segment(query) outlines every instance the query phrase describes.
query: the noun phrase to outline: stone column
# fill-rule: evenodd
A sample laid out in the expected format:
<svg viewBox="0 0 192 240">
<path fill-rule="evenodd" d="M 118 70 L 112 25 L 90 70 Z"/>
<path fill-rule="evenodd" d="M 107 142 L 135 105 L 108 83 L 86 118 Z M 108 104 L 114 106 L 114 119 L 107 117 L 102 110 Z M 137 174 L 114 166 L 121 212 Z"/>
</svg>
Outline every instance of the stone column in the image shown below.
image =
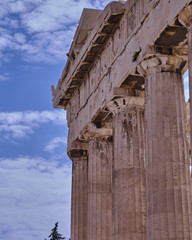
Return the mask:
<svg viewBox="0 0 192 240">
<path fill-rule="evenodd" d="M 190 133 L 191 135 L 190 126 L 190 105 L 188 100 L 186 103 L 186 139 L 188 147 L 189 154 L 190 164 L 191 166 L 191 142 L 190 138 L 191 140 Z M 192 178 L 192 174 L 191 172 L 191 176 Z M 192 187 L 192 184 L 191 185 Z"/>
<path fill-rule="evenodd" d="M 141 72 L 146 76 L 145 83 L 145 113 L 146 139 L 145 143 L 146 175 L 147 219 L 147 233 L 146 240 L 152 240 L 184 239 L 188 240 L 192 239 L 191 194 L 191 185 L 189 162 L 186 139 L 186 127 L 185 106 L 183 80 L 181 73 L 182 67 L 186 64 L 181 57 L 162 55 L 154 54 L 150 58 L 146 59 L 141 63 L 141 68 L 137 70 Z"/>
<path fill-rule="evenodd" d="M 190 24 L 190 26 L 188 28 L 188 65 L 189 71 L 188 69 L 189 73 L 189 92 L 190 102 L 189 100 L 190 104 L 190 151 L 191 149 L 190 153 L 191 155 L 189 156 L 192 156 L 191 151 L 192 153 L 192 24 Z M 190 20 L 192 17 L 192 5 L 190 5 Z M 190 23 L 192 22 L 191 20 Z M 192 177 L 192 172 L 191 175 Z M 192 164 L 191 165 L 192 167 Z"/>
<path fill-rule="evenodd" d="M 189 92 L 190 100 L 191 98 L 192 99 L 192 4 L 190 4 L 184 8 L 180 13 L 178 17 L 180 23 L 188 29 L 188 60 L 189 78 Z M 190 147 L 191 150 L 192 148 L 191 148 L 192 145 L 192 141 L 190 141 L 191 138 L 192 140 L 192 131 L 189 130 L 192 129 L 192 100 L 191 100 L 190 101 L 190 113 L 189 128 L 187 129 L 190 137 L 189 140 L 191 146 Z"/>
<path fill-rule="evenodd" d="M 74 149 L 69 152 L 69 155 L 72 160 L 72 188 L 71 209 L 71 240 L 88 240 L 87 235 L 87 219 L 88 189 L 88 162 L 87 151 L 82 149 Z"/>
<path fill-rule="evenodd" d="M 84 135 L 86 139 L 88 139 L 89 143 L 88 152 L 89 150 L 88 171 L 88 240 L 111 240 L 112 213 L 112 190 L 111 186 L 112 180 L 112 129 L 98 129 L 94 126 L 90 125 L 87 131 Z"/>
<path fill-rule="evenodd" d="M 109 108 L 113 110 L 114 116 L 113 122 L 114 140 L 114 151 L 113 174 L 113 235 L 112 240 L 145 240 L 145 207 L 146 203 L 145 196 L 145 173 L 144 150 L 144 98 L 138 97 L 128 97 L 126 98 L 122 98 L 116 99 L 109 104 Z"/>
</svg>

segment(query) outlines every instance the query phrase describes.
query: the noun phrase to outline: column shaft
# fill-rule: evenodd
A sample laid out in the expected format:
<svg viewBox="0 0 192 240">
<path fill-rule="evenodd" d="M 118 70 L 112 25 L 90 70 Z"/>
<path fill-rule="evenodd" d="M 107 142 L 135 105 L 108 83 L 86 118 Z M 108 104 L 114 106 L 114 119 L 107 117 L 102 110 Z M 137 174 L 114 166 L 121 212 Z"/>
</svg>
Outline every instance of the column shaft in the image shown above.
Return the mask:
<svg viewBox="0 0 192 240">
<path fill-rule="evenodd" d="M 88 205 L 87 198 L 87 192 L 88 187 L 87 182 L 88 178 L 88 174 L 87 157 L 85 156 L 86 157 L 82 157 L 79 159 L 73 159 L 72 174 L 72 191 L 71 212 L 71 239 L 74 240 L 87 240 L 87 203 Z"/>
<path fill-rule="evenodd" d="M 145 110 L 146 130 L 146 170 L 147 216 L 147 240 L 156 240 L 179 239 L 192 240 L 191 226 L 192 225 L 191 212 L 190 177 L 189 162 L 186 140 L 186 128 L 185 107 L 183 83 L 182 78 L 180 73 L 170 72 L 156 72 L 148 75 L 146 79 L 146 106 Z"/>
<path fill-rule="evenodd" d="M 188 29 L 188 59 L 189 75 L 189 89 L 190 105 L 190 146 L 191 144 L 190 148 L 192 152 L 192 129 L 191 131 L 192 127 L 192 24 Z"/>
<path fill-rule="evenodd" d="M 114 134 L 114 153 L 113 176 L 113 240 L 145 240 L 145 203 L 146 205 L 145 196 L 145 174 L 144 151 L 144 111 L 142 107 L 135 106 L 130 108 L 122 108 L 115 114 L 113 122 Z"/>
<path fill-rule="evenodd" d="M 112 155 L 112 141 L 100 138 L 95 138 L 89 141 L 89 151 L 88 174 L 88 240 L 110 240 L 111 238 L 112 212 L 112 193 L 111 189 Z"/>
</svg>

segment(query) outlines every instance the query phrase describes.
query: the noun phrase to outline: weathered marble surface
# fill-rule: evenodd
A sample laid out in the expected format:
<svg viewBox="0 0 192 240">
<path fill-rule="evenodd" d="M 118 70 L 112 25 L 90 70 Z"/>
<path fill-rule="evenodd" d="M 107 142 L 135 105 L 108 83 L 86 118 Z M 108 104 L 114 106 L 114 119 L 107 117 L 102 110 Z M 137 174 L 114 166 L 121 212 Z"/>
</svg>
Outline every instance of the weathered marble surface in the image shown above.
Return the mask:
<svg viewBox="0 0 192 240">
<path fill-rule="evenodd" d="M 192 193 L 189 150 L 190 146 L 189 127 L 192 123 L 192 104 L 190 104 L 191 116 L 186 123 L 186 115 L 182 74 L 189 68 L 190 96 L 192 96 L 192 5 L 190 0 L 132 0 L 113 2 L 107 5 L 103 11 L 84 9 L 72 44 L 68 55 L 68 59 L 64 70 L 56 88 L 52 87 L 54 107 L 67 109 L 67 120 L 69 129 L 68 140 L 68 153 L 73 162 L 71 233 L 72 240 L 192 240 Z M 133 62 L 134 55 L 137 56 Z"/>
<path fill-rule="evenodd" d="M 136 239 L 145 240 L 146 227 L 145 224 L 146 209 L 145 184 L 145 172 L 144 149 L 144 110 L 143 106 L 135 105 L 121 107 L 114 114 L 113 125 L 114 133 L 114 137 L 113 182 L 113 235 L 112 240 L 127 239 Z"/>
</svg>

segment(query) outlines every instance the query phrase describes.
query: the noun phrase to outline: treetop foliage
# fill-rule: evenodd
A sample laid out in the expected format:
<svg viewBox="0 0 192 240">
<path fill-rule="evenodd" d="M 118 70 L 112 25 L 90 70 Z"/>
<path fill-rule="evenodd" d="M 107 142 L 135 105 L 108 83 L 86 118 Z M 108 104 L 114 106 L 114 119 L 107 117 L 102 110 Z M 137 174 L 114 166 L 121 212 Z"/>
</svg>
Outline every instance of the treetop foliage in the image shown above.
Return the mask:
<svg viewBox="0 0 192 240">
<path fill-rule="evenodd" d="M 58 232 L 58 221 L 57 223 L 56 221 L 55 226 L 52 230 L 51 228 L 51 234 L 49 236 L 50 240 L 56 240 L 65 239 L 65 237 L 61 237 L 63 236 L 59 233 Z M 47 240 L 46 238 L 45 240 Z"/>
</svg>

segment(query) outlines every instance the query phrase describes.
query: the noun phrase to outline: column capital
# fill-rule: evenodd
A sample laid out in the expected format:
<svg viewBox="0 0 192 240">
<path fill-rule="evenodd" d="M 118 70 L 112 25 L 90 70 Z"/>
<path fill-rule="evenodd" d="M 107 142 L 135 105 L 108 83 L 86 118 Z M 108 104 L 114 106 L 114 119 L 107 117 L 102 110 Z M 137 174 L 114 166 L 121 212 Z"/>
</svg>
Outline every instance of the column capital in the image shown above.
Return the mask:
<svg viewBox="0 0 192 240">
<path fill-rule="evenodd" d="M 146 56 L 143 61 L 142 60 L 138 66 L 137 65 L 137 70 L 141 75 L 145 77 L 154 73 L 161 72 L 169 72 L 182 73 L 182 71 L 186 65 L 187 61 L 187 55 L 180 55 L 177 51 L 177 49 L 172 49 L 174 48 L 165 49 L 168 51 L 169 49 L 170 53 L 165 53 L 155 46 L 149 46 L 147 51 Z"/>
<path fill-rule="evenodd" d="M 115 114 L 120 111 L 121 111 L 126 108 L 139 108 L 143 110 L 144 110 L 144 106 L 145 102 L 144 97 L 136 97 L 131 96 L 127 97 L 122 97 L 116 98 L 110 101 L 107 105 L 108 109 L 114 114 Z"/>
<path fill-rule="evenodd" d="M 106 127 L 98 128 L 97 129 L 96 125 L 92 123 L 88 123 L 83 129 L 80 134 L 86 141 L 90 141 L 91 139 L 98 138 L 106 139 L 110 138 L 113 134 L 112 126 L 106 124 Z"/>
<path fill-rule="evenodd" d="M 184 26 L 188 28 L 189 27 L 192 25 L 192 2 L 190 3 L 179 13 L 178 18 L 179 22 Z"/>
<path fill-rule="evenodd" d="M 70 149 L 67 149 L 68 156 L 69 156 L 72 161 L 78 160 L 78 161 L 82 159 L 82 160 L 86 160 L 88 155 L 88 148 L 87 143 L 82 142 L 78 140 L 74 141 L 71 145 Z"/>
</svg>

